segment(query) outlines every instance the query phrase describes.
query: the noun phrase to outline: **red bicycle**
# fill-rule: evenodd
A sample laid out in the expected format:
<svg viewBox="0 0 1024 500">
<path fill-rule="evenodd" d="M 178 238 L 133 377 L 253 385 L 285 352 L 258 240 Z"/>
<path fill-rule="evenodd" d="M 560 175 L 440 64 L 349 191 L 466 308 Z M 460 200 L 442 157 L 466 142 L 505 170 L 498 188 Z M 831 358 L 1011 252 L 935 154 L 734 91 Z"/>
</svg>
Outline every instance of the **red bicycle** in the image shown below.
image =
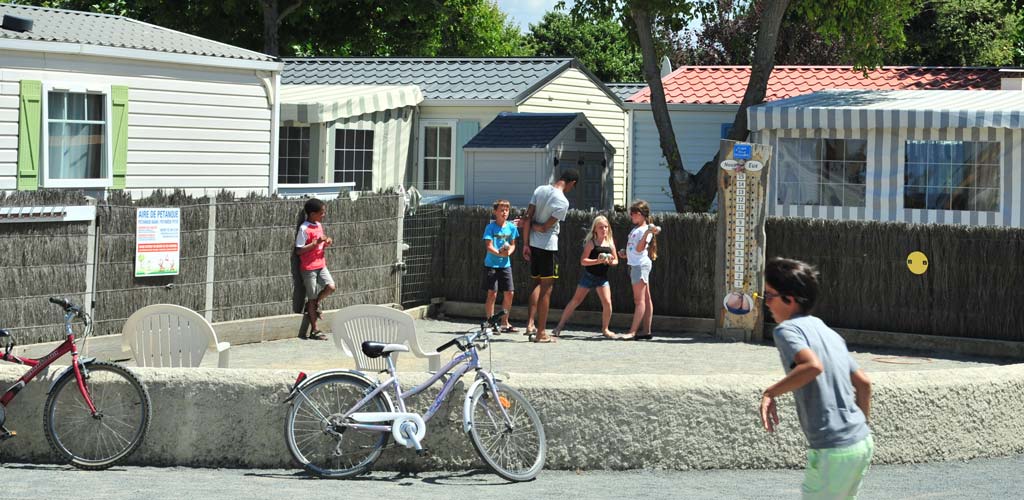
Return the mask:
<svg viewBox="0 0 1024 500">
<path fill-rule="evenodd" d="M 0 360 L 30 366 L 30 370 L 0 397 L 0 442 L 17 435 L 5 427 L 6 406 L 33 379 L 64 354 L 71 353 L 72 363 L 51 383 L 44 408 L 44 430 L 48 441 L 54 451 L 68 463 L 81 469 L 98 470 L 109 468 L 124 459 L 137 449 L 143 440 L 150 424 L 151 406 L 148 390 L 132 372 L 118 364 L 97 361 L 93 358 L 80 358 L 71 322 L 76 318 L 81 319 L 83 326 L 81 338 L 84 342 L 91 330 L 91 318 L 78 306 L 65 299 L 51 297 L 49 301 L 64 308 L 65 341 L 46 356 L 36 359 L 11 355 L 15 342 L 8 331 L 0 329 L 0 341 L 5 341 L 7 346 Z"/>
</svg>

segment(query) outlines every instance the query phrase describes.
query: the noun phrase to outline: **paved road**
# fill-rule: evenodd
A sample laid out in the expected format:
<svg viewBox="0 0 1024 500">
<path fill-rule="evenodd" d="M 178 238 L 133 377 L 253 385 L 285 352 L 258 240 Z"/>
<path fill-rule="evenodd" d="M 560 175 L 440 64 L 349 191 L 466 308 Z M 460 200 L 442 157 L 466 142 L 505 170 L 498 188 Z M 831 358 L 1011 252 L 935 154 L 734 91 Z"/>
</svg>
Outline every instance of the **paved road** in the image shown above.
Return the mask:
<svg viewBox="0 0 1024 500">
<path fill-rule="evenodd" d="M 553 498 L 563 500 L 568 494 L 575 498 L 722 499 L 798 499 L 802 472 L 793 470 L 725 471 L 635 471 L 619 472 L 597 471 L 544 471 L 535 482 L 509 485 L 493 474 L 482 471 L 437 472 L 412 475 L 393 472 L 376 472 L 355 480 L 339 481 L 313 479 L 296 470 L 260 470 L 123 467 L 101 472 L 84 472 L 61 466 L 6 464 L 0 468 L 3 484 L 0 499 L 178 499 L 187 498 L 209 500 L 245 498 L 249 499 L 304 500 L 311 498 L 392 498 L 415 499 L 446 498 L 500 498 L 508 500 Z M 874 466 L 868 476 L 860 498 L 873 499 L 1019 498 L 1024 488 L 1024 454 L 1016 457 L 918 465 Z"/>
</svg>

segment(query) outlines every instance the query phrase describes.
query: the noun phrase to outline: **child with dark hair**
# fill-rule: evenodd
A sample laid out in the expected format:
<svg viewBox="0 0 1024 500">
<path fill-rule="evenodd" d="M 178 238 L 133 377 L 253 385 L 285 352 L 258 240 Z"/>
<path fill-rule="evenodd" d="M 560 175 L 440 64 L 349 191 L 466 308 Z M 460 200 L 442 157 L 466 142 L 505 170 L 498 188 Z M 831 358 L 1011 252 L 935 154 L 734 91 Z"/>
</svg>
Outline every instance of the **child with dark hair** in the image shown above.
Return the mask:
<svg viewBox="0 0 1024 500">
<path fill-rule="evenodd" d="M 784 393 L 793 392 L 801 427 L 809 443 L 808 463 L 802 488 L 803 498 L 855 498 L 873 457 L 874 443 L 867 422 L 870 416 L 871 382 L 849 353 L 844 340 L 821 320 L 810 314 L 818 299 L 818 271 L 811 266 L 798 260 L 775 258 L 766 263 L 764 301 L 778 324 L 774 331 L 774 339 L 786 376 L 763 392 L 760 407 L 760 419 L 766 431 L 773 432 L 779 421 L 775 399 Z"/>
<path fill-rule="evenodd" d="M 295 242 L 295 253 L 300 261 L 299 267 L 306 293 L 306 302 L 305 313 L 309 318 L 311 329 L 308 339 L 326 340 L 327 336 L 318 329 L 318 320 L 320 319 L 319 302 L 336 290 L 335 283 L 326 265 L 324 249 L 332 244 L 333 240 L 324 234 L 322 221 L 326 213 L 326 206 L 321 200 L 314 198 L 307 201 L 303 207 L 307 218 L 298 229 Z"/>
</svg>

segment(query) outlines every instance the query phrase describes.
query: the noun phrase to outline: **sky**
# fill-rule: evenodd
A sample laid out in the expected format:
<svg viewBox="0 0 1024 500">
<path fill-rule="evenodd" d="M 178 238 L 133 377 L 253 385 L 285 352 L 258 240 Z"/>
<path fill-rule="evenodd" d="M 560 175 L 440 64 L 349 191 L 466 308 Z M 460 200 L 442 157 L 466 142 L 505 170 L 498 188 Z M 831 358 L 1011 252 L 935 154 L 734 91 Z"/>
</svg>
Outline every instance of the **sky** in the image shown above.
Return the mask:
<svg viewBox="0 0 1024 500">
<path fill-rule="evenodd" d="M 546 12 L 552 9 L 559 0 L 495 0 L 501 10 L 510 16 L 513 22 L 518 25 L 523 32 L 527 32 L 530 23 L 537 24 Z M 572 7 L 574 0 L 566 0 L 567 9 Z"/>
</svg>

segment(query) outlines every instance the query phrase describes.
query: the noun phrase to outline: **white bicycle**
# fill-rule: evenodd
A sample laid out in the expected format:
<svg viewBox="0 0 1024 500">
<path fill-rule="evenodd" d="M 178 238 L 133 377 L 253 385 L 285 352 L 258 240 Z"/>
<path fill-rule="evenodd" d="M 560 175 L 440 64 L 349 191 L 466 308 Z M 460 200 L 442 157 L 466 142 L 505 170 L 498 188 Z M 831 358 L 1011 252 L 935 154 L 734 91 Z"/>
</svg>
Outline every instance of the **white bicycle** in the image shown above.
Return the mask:
<svg viewBox="0 0 1024 500">
<path fill-rule="evenodd" d="M 398 444 L 424 453 L 423 442 L 428 424 L 464 374 L 474 369 L 477 378 L 467 391 L 463 407 L 463 428 L 482 460 L 501 477 L 511 481 L 526 481 L 534 479 L 543 467 L 546 453 L 545 433 L 538 413 L 524 397 L 481 366 L 479 351 L 489 347 L 490 334 L 504 310 L 486 321 L 479 329 L 448 342 L 437 348 L 438 352 L 454 346 L 462 352 L 424 383 L 403 393 L 390 353 L 410 351 L 404 344 L 387 344 L 367 341 L 362 344 L 362 351 L 371 358 L 385 356 L 387 364 L 388 379 L 374 382 L 361 372 L 352 370 L 328 370 L 309 377 L 301 372 L 285 402 L 291 403 L 286 423 L 286 440 L 292 456 L 309 471 L 321 477 L 346 478 L 366 472 L 379 456 L 390 436 Z M 444 380 L 443 387 L 425 415 L 407 411 L 405 402 L 440 380 Z M 393 389 L 393 400 L 387 389 Z"/>
</svg>

